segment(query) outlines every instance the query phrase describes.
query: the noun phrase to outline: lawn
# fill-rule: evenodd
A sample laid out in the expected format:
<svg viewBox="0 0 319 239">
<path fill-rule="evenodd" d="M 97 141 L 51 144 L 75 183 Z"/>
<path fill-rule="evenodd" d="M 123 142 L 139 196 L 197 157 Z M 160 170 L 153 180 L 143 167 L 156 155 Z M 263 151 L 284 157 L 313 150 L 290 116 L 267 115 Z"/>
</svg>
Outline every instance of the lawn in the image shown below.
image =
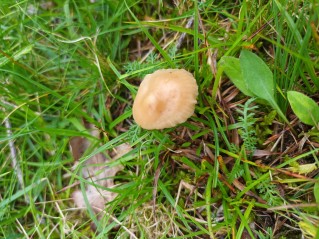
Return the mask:
<svg viewBox="0 0 319 239">
<path fill-rule="evenodd" d="M 1 0 L 0 9 L 0 238 L 192 238 L 293 238 L 319 238 L 319 105 L 319 5 L 318 1 L 285 0 L 257 1 L 169 0 L 77 0 Z M 193 75 L 198 85 L 198 95 L 194 113 L 184 122 L 172 127 L 161 129 L 144 129 L 137 124 L 132 115 L 133 103 L 144 77 L 160 69 L 185 69 Z"/>
</svg>

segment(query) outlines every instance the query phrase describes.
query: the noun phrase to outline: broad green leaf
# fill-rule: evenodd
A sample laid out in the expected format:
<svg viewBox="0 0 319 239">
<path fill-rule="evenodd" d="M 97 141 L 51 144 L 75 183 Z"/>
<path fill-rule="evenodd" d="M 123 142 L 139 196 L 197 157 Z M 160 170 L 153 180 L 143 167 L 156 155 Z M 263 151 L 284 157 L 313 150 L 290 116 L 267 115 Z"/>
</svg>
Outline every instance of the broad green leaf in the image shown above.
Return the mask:
<svg viewBox="0 0 319 239">
<path fill-rule="evenodd" d="M 220 65 L 223 69 L 226 74 L 237 88 L 243 93 L 248 96 L 255 97 L 255 96 L 247 87 L 246 83 L 244 79 L 241 71 L 240 62 L 238 58 L 227 56 L 223 56 L 225 57 L 222 57 L 219 63 Z"/>
<path fill-rule="evenodd" d="M 302 122 L 306 124 L 314 126 L 315 125 L 319 122 L 319 107 L 316 102 L 309 97 L 301 93 L 294 91 L 289 91 L 287 94 L 289 102 L 293 111 L 300 120 Z"/>
<path fill-rule="evenodd" d="M 243 77 L 246 83 L 246 87 L 256 96 L 269 102 L 270 104 L 274 99 L 274 88 L 273 75 L 268 67 L 261 58 L 260 58 L 255 54 L 247 50 L 243 50 L 240 55 L 239 59 L 240 65 L 242 72 Z"/>
<path fill-rule="evenodd" d="M 255 54 L 251 52 L 246 50 L 242 50 L 239 59 L 241 69 L 243 78 L 246 84 L 247 89 L 248 89 L 257 97 L 267 101 L 273 108 L 277 111 L 281 118 L 285 120 L 285 122 L 289 124 L 289 122 L 286 117 L 282 112 L 280 108 L 276 102 L 274 96 L 274 88 L 275 88 L 273 80 L 273 75 L 269 68 L 262 59 Z"/>
</svg>

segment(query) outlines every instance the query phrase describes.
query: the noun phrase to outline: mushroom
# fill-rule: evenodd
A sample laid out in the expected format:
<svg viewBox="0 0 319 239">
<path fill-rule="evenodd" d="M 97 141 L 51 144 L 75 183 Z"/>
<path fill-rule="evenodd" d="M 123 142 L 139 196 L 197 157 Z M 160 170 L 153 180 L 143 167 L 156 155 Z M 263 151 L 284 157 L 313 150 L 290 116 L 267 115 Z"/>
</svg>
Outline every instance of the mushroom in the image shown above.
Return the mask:
<svg viewBox="0 0 319 239">
<path fill-rule="evenodd" d="M 161 129 L 173 127 L 184 122 L 194 113 L 195 105 L 197 103 L 196 98 L 198 94 L 198 87 L 196 81 L 191 73 L 183 69 L 161 69 L 163 70 L 158 70 L 151 74 L 146 75 L 139 88 L 133 105 L 133 117 L 136 123 L 145 129 Z"/>
</svg>

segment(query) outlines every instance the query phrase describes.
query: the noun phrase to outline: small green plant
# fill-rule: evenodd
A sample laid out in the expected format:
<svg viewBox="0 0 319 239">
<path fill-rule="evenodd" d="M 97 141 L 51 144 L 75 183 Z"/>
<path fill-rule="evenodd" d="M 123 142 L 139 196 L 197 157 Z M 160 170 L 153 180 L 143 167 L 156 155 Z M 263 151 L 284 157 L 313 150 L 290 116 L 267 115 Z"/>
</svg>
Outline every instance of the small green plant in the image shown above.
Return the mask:
<svg viewBox="0 0 319 239">
<path fill-rule="evenodd" d="M 289 103 L 290 103 L 292 109 L 298 118 L 304 123 L 312 126 L 316 126 L 318 124 L 319 120 L 319 107 L 317 103 L 309 97 L 301 93 L 294 91 L 289 91 L 287 94 Z"/>
<path fill-rule="evenodd" d="M 262 121 L 256 125 L 256 132 L 258 136 L 258 142 L 261 146 L 269 136 L 273 134 L 273 129 L 272 131 L 271 127 L 277 115 L 276 109 L 267 114 L 258 120 Z"/>
<path fill-rule="evenodd" d="M 134 74 L 138 77 L 142 78 L 143 77 L 147 74 L 154 72 L 156 70 L 164 68 L 163 66 L 164 62 L 162 61 L 158 53 L 152 52 L 147 56 L 147 57 L 144 62 L 141 62 L 137 60 L 128 62 L 124 65 L 124 69 L 125 69 L 127 74 Z M 176 45 L 172 45 L 168 50 L 168 56 L 172 59 L 174 60 L 178 54 Z"/>
<path fill-rule="evenodd" d="M 269 239 L 273 238 L 273 232 L 272 228 L 268 227 L 265 232 L 261 231 L 258 231 L 257 234 L 258 238 L 263 239 Z"/>
<path fill-rule="evenodd" d="M 247 151 L 251 152 L 252 153 L 255 151 L 258 140 L 256 135 L 255 126 L 254 126 L 257 120 L 255 117 L 255 113 L 253 111 L 259 107 L 255 105 L 251 105 L 255 99 L 256 98 L 252 98 L 248 100 L 247 100 L 245 104 L 244 105 L 240 105 L 242 109 L 237 109 L 237 111 L 241 116 L 239 117 L 239 121 L 241 124 L 240 128 L 238 131 L 239 135 L 240 135 L 244 142 L 243 145 Z"/>
<path fill-rule="evenodd" d="M 241 164 L 241 160 L 240 159 L 236 159 L 235 163 L 230 173 L 228 174 L 227 175 L 228 181 L 231 183 L 236 179 L 240 177 L 244 174 L 244 170 Z"/>
<path fill-rule="evenodd" d="M 245 95 L 258 98 L 265 101 L 276 110 L 281 118 L 287 123 L 289 123 L 286 117 L 281 110 L 276 101 L 274 93 L 275 87 L 273 79 L 273 75 L 271 71 L 264 61 L 255 54 L 251 52 L 246 50 L 242 50 L 239 58 L 237 58 L 226 56 L 222 57 L 219 63 L 222 69 L 239 90 L 243 92 Z"/>
<path fill-rule="evenodd" d="M 262 181 L 257 187 L 257 189 L 259 190 L 259 194 L 266 202 L 267 200 L 268 205 L 274 206 L 283 204 L 281 199 L 276 185 L 271 183 L 269 179 L 268 180 Z"/>
<path fill-rule="evenodd" d="M 151 73 L 156 70 L 163 67 L 160 66 L 160 62 L 161 63 L 158 59 L 158 54 L 152 52 L 152 53 L 149 54 L 144 63 L 143 61 L 142 63 L 136 60 L 131 62 L 128 62 L 125 66 L 124 64 L 124 69 L 125 69 L 127 74 L 134 74 L 138 77 L 141 78 L 145 76 L 147 74 Z"/>
</svg>

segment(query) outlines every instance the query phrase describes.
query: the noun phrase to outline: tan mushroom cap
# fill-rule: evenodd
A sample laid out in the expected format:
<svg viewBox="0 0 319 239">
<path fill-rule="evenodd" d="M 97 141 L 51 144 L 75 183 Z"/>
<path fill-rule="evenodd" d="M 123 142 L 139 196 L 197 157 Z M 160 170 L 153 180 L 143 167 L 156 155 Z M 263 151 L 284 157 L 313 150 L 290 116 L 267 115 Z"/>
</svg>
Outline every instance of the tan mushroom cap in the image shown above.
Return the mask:
<svg viewBox="0 0 319 239">
<path fill-rule="evenodd" d="M 162 70 L 158 70 L 151 74 L 146 75 L 139 88 L 133 105 L 133 117 L 137 124 L 146 129 L 160 129 L 173 127 L 184 122 L 194 113 L 195 105 L 197 103 L 196 98 L 198 94 L 198 87 L 196 81 L 191 73 L 183 69 L 164 69 Z"/>
</svg>

